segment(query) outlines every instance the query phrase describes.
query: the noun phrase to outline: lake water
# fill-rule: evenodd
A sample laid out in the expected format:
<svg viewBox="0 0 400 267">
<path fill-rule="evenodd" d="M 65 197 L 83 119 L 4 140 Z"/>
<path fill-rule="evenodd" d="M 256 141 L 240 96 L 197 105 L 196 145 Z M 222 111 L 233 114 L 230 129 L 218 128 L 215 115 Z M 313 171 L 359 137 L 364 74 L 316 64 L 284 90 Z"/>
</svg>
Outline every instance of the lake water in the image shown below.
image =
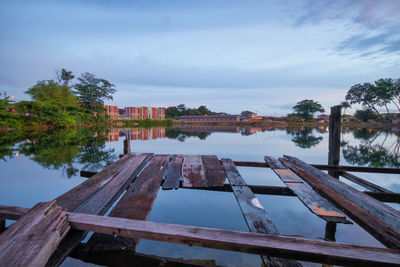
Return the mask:
<svg viewBox="0 0 400 267">
<path fill-rule="evenodd" d="M 151 129 L 112 129 L 92 128 L 72 129 L 49 132 L 16 132 L 2 133 L 0 140 L 0 191 L 0 204 L 31 207 L 38 202 L 51 200 L 87 179 L 79 176 L 80 169 L 99 171 L 109 163 L 118 159 L 118 155 L 123 153 L 123 140 L 129 135 L 132 152 L 148 152 L 164 154 L 191 154 L 216 155 L 220 158 L 230 158 L 236 161 L 253 161 L 262 162 L 265 155 L 280 157 L 287 154 L 297 157 L 309 163 L 327 164 L 328 152 L 328 133 L 326 128 L 288 128 L 272 129 L 231 127 L 217 130 L 208 128 L 196 129 L 155 128 Z M 183 189 L 166 191 L 160 190 L 149 218 L 152 221 L 210 227 L 233 230 L 248 231 L 247 227 L 233 193 Z M 399 129 L 374 129 L 343 129 L 340 165 L 347 165 L 400 167 L 399 151 L 400 141 Z M 310 212 L 296 197 L 286 196 L 257 195 L 269 216 L 283 235 L 296 235 L 319 240 L 324 239 L 326 222 Z M 191 259 L 214 260 L 218 265 L 235 266 L 260 266 L 261 262 L 257 255 L 253 255 L 146 240 L 142 240 L 136 250 L 141 253 L 177 258 Z M 382 247 L 380 243 L 356 224 L 350 225 L 337 224 L 336 242 Z M 237 167 L 248 184 L 257 185 L 285 186 L 281 181 L 269 168 Z M 359 176 L 394 192 L 400 193 L 400 175 L 355 173 Z M 61 266 L 93 266 L 69 257 Z M 361 187 L 341 178 L 345 182 L 361 190 L 365 190 Z M 399 210 L 398 204 L 387 204 Z M 13 221 L 7 221 L 8 226 Z"/>
</svg>

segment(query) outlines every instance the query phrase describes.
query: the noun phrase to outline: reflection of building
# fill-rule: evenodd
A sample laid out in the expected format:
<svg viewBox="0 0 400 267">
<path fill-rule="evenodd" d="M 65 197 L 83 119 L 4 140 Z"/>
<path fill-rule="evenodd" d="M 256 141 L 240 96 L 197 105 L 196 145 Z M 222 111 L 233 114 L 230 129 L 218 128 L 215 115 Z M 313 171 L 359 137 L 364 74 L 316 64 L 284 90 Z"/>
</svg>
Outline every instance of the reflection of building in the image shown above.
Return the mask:
<svg viewBox="0 0 400 267">
<path fill-rule="evenodd" d="M 240 116 L 238 115 L 211 115 L 207 116 L 181 116 L 180 115 L 179 120 L 185 121 L 202 122 L 231 122 L 240 121 Z"/>
<path fill-rule="evenodd" d="M 181 131 L 184 132 L 227 132 L 238 133 L 240 129 L 240 128 L 236 126 L 232 126 L 208 125 L 184 125 L 176 127 Z"/>
<path fill-rule="evenodd" d="M 130 140 L 153 140 L 161 138 L 165 138 L 165 128 L 153 128 L 149 129 L 143 128 L 133 128 L 131 129 L 111 129 L 109 133 L 108 132 L 107 140 L 108 142 L 113 141 L 118 141 L 118 137 L 121 136 L 128 136 Z"/>
</svg>

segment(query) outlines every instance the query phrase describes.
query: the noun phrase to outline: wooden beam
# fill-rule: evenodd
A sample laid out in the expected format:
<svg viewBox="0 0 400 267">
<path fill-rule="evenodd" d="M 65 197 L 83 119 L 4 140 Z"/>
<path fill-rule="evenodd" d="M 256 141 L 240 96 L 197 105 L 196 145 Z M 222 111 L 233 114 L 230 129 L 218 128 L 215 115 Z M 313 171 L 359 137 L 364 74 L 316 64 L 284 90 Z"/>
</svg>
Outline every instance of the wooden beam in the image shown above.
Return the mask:
<svg viewBox="0 0 400 267">
<path fill-rule="evenodd" d="M 197 155 L 184 155 L 184 157 L 182 167 L 182 176 L 183 182 L 182 186 L 185 187 L 202 187 L 206 186 L 206 180 L 204 170 L 204 168 L 201 156 Z"/>
<path fill-rule="evenodd" d="M 329 124 L 329 134 L 328 165 L 332 165 L 336 166 L 339 165 L 340 157 L 340 143 L 341 121 L 341 107 L 342 106 L 339 105 L 331 107 L 330 111 Z M 339 177 L 339 173 L 334 171 L 329 170 L 328 174 L 338 179 Z"/>
<path fill-rule="evenodd" d="M 370 266 L 375 263 L 378 266 L 397 266 L 400 261 L 400 250 L 353 245 L 285 236 L 279 236 L 256 233 L 249 233 L 193 226 L 170 224 L 101 216 L 68 212 L 67 214 L 71 227 L 83 231 L 90 231 L 112 235 L 118 235 L 133 238 L 144 238 L 153 240 L 220 249 L 236 251 L 247 253 L 269 255 L 313 262 L 344 265 Z M 14 217 L 17 212 L 30 211 L 26 208 L 7 208 L 7 206 L 2 206 L 0 210 L 12 210 Z"/>
<path fill-rule="evenodd" d="M 182 170 L 183 156 L 181 155 L 172 155 L 167 170 L 165 174 L 165 178 L 162 184 L 162 188 L 163 190 L 178 189 L 180 185 L 180 183 L 182 176 Z"/>
<path fill-rule="evenodd" d="M 354 175 L 350 173 L 346 172 L 342 172 L 340 175 L 349 180 L 355 183 L 364 187 L 364 188 L 373 192 L 379 192 L 392 193 L 391 191 L 381 187 L 368 181 Z"/>
<path fill-rule="evenodd" d="M 306 184 L 298 177 L 285 167 L 279 161 L 272 157 L 265 156 L 265 161 L 270 165 L 272 169 L 278 176 L 297 196 L 302 203 L 313 213 L 328 222 L 343 223 L 351 224 L 351 222 L 347 220 L 345 215 L 343 214 L 337 209 L 328 201 L 313 190 L 310 186 Z"/>
<path fill-rule="evenodd" d="M 68 256 L 85 262 L 94 264 L 102 266 L 117 267 L 123 266 L 126 267 L 149 266 L 165 267 L 169 267 L 173 266 L 178 267 L 205 267 L 210 265 L 170 258 L 143 254 L 131 251 L 123 250 L 114 250 L 92 251 L 85 243 L 80 243 Z M 209 262 L 215 266 L 215 260 L 204 260 L 204 262 Z"/>
<path fill-rule="evenodd" d="M 110 217 L 114 217 L 141 220 L 146 220 L 150 214 L 153 204 L 155 200 L 164 175 L 171 157 L 170 155 L 154 155 L 150 161 L 137 178 L 136 178 L 116 205 L 111 211 L 109 215 Z M 96 234 L 91 237 L 87 243 L 93 251 L 110 249 L 113 250 L 122 249 L 135 251 L 137 245 L 139 240 L 121 237 L 117 237 L 99 234 Z"/>
<path fill-rule="evenodd" d="M 370 167 L 352 166 L 342 165 L 336 166 L 332 165 L 314 164 L 309 164 L 312 166 L 318 169 L 323 170 L 331 170 L 341 172 L 345 171 L 354 172 L 360 172 L 381 173 L 396 174 L 400 174 L 400 168 L 388 168 Z M 254 167 L 269 168 L 269 164 L 262 162 L 240 161 L 234 161 L 234 164 L 238 167 Z"/>
<path fill-rule="evenodd" d="M 396 229 L 400 221 L 397 217 L 399 212 L 355 189 L 343 183 L 321 171 L 293 157 L 286 156 L 286 159 L 279 159 L 283 163 L 310 185 L 313 189 L 323 196 L 328 198 L 330 201 L 343 210 L 354 220 L 358 223 L 371 234 L 389 248 L 400 248 L 400 234 Z"/>
<path fill-rule="evenodd" d="M 118 160 L 118 164 L 112 164 L 91 178 L 56 199 L 58 204 L 68 211 L 78 211 L 84 213 L 88 213 L 101 215 L 105 213 L 116 199 L 122 194 L 126 187 L 140 172 L 151 158 L 152 154 L 129 154 Z M 86 236 L 85 232 L 73 230 L 68 234 L 54 254 L 50 258 L 46 266 L 58 266 L 79 242 Z M 74 199 L 74 194 L 77 194 L 76 199 Z"/>
<path fill-rule="evenodd" d="M 202 158 L 203 164 L 205 169 L 206 183 L 207 187 L 216 187 L 221 186 L 225 183 L 226 177 L 226 175 L 225 171 L 217 157 L 213 155 L 203 155 Z"/>
<path fill-rule="evenodd" d="M 247 185 L 245 181 L 241 176 L 231 159 L 221 159 L 222 165 L 225 170 L 228 180 L 232 187 L 233 192 L 241 210 L 250 232 L 271 234 L 272 235 L 280 235 L 278 228 L 275 225 L 268 216 L 264 208 Z M 302 266 L 294 261 L 273 257 L 262 256 L 262 260 L 266 266 Z"/>
<path fill-rule="evenodd" d="M 62 210 L 59 206 L 55 206 L 55 201 L 38 203 L 16 222 L 9 227 L 5 232 L 0 235 L 0 266 L 44 266 L 61 241 L 68 232 L 70 228 L 67 219 L 66 212 Z"/>
</svg>

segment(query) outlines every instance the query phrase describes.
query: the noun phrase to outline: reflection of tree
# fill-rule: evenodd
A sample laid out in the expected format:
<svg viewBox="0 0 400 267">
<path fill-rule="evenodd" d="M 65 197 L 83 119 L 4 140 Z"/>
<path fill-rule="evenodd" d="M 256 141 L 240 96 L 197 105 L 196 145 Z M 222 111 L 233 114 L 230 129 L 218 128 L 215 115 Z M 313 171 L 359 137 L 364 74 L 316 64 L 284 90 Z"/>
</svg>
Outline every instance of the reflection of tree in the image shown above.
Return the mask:
<svg viewBox="0 0 400 267">
<path fill-rule="evenodd" d="M 373 166 L 376 167 L 400 167 L 400 137 L 397 136 L 392 144 L 385 146 L 389 136 L 389 131 L 381 129 L 369 129 L 365 128 L 363 129 L 354 131 L 354 137 L 362 142 L 360 145 L 356 146 L 347 145 L 343 150 L 343 156 L 348 162 L 352 164 Z M 378 137 L 382 135 L 383 132 L 385 135 L 382 141 L 378 141 Z"/>
<path fill-rule="evenodd" d="M 94 169 L 99 169 L 106 166 L 117 158 L 113 153 L 114 150 L 106 150 L 104 145 L 106 137 L 98 135 L 94 138 L 95 129 L 87 128 L 79 128 L 77 129 L 64 129 L 59 131 L 34 133 L 29 135 L 28 140 L 18 144 L 17 150 L 21 153 L 38 163 L 42 166 L 51 169 L 58 169 L 62 168 L 67 177 L 75 176 L 79 170 L 75 164 L 83 164 L 85 168 Z"/>
<path fill-rule="evenodd" d="M 211 135 L 211 132 L 185 132 L 181 131 L 177 128 L 166 128 L 166 137 L 170 139 L 176 139 L 181 142 L 183 142 L 185 141 L 187 137 L 197 137 L 201 140 L 205 140 L 207 137 Z"/>
<path fill-rule="evenodd" d="M 287 129 L 287 133 L 292 134 L 290 135 L 294 136 L 291 141 L 295 143 L 295 145 L 301 148 L 310 148 L 315 146 L 320 143 L 323 139 L 323 137 L 318 137 L 314 136 L 312 132 L 314 128 L 306 127 L 303 129 Z"/>
</svg>

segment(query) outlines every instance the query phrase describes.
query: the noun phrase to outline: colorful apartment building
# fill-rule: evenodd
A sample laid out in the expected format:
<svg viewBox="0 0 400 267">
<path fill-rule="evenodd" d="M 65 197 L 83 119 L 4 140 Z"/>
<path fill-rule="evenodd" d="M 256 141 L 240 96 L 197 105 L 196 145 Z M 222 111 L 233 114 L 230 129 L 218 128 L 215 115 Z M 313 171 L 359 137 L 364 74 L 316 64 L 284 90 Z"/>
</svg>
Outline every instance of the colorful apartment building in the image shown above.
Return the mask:
<svg viewBox="0 0 400 267">
<path fill-rule="evenodd" d="M 118 115 L 118 108 L 119 107 L 115 106 L 104 105 L 105 109 L 106 109 L 106 113 L 110 118 L 115 119 L 145 119 L 164 120 L 165 118 L 165 109 L 163 108 L 147 107 L 125 107 Z"/>
</svg>

